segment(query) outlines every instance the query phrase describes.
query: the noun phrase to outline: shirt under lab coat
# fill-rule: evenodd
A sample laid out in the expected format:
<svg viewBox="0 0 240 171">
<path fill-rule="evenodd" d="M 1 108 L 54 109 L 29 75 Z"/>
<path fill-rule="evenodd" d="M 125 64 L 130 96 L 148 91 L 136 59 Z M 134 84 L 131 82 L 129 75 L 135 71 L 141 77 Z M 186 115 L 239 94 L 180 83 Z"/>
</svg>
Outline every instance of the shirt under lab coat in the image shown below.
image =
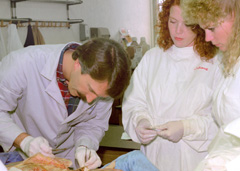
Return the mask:
<svg viewBox="0 0 240 171">
<path fill-rule="evenodd" d="M 218 82 L 219 75 L 217 59 L 213 59 L 208 62 L 202 61 L 198 55 L 193 52 L 193 47 L 179 48 L 173 46 L 165 52 L 158 47 L 154 48 L 147 52 L 134 72 L 129 86 L 124 95 L 123 104 L 123 124 L 125 130 L 135 142 L 140 142 L 135 131 L 136 123 L 139 118 L 147 118 L 153 126 L 160 125 L 170 121 L 183 120 L 187 123 L 184 128 L 184 138 L 177 143 L 170 142 L 158 136 L 151 144 L 145 146 L 141 146 L 141 149 L 155 166 L 161 171 L 193 171 L 197 165 L 207 154 L 207 148 L 212 139 L 215 135 L 217 131 L 217 127 L 211 116 L 211 106 L 213 90 Z"/>
<path fill-rule="evenodd" d="M 99 100 L 90 105 L 80 100 L 79 104 L 75 112 L 69 116 L 59 88 L 56 79 L 56 73 L 61 51 L 67 45 L 40 45 L 38 46 L 31 46 L 11 53 L 3 59 L 0 68 L 0 145 L 3 147 L 4 151 L 13 150 L 12 145 L 16 137 L 21 133 L 26 132 L 34 137 L 41 136 L 47 139 L 53 149 L 60 149 L 67 148 L 67 150 L 56 152 L 56 156 L 71 159 L 74 163 L 74 154 L 75 150 L 74 145 L 79 144 L 87 146 L 97 151 L 100 142 L 105 133 L 104 133 L 108 128 L 108 122 L 111 112 L 112 100 L 107 101 Z M 14 111 L 15 108 L 16 110 L 13 114 L 9 114 L 8 111 Z"/>
</svg>

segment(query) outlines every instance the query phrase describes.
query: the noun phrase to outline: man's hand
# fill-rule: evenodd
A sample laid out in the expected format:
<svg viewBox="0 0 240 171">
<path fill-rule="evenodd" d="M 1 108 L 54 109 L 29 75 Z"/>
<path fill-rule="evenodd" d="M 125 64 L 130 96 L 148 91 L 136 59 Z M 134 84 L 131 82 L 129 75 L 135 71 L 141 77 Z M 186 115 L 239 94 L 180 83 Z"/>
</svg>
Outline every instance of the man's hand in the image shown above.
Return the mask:
<svg viewBox="0 0 240 171">
<path fill-rule="evenodd" d="M 101 162 L 102 163 L 100 158 L 97 154 L 95 150 L 90 149 L 84 146 L 80 146 L 76 148 L 75 157 L 77 160 L 79 164 L 80 168 L 85 166 L 86 167 L 89 169 L 94 169 L 101 166 Z"/>
<path fill-rule="evenodd" d="M 39 137 L 35 138 L 31 136 L 28 136 L 24 138 L 20 144 L 20 147 L 22 150 L 24 152 L 30 157 L 34 155 L 39 152 L 46 156 L 53 157 L 54 157 L 53 152 L 52 154 L 52 149 L 49 145 L 48 141 L 44 138 L 43 137 Z"/>
<path fill-rule="evenodd" d="M 137 125 L 136 130 L 135 130 L 137 135 L 139 139 L 142 144 L 148 144 L 157 136 L 157 132 L 156 131 L 152 129 L 152 125 L 150 123 L 147 119 L 143 119 L 139 121 Z"/>
<path fill-rule="evenodd" d="M 167 123 L 156 127 L 157 131 L 159 136 L 163 138 L 173 142 L 177 142 L 183 137 L 184 129 L 182 121 L 170 121 L 172 122 L 167 122 Z"/>
</svg>

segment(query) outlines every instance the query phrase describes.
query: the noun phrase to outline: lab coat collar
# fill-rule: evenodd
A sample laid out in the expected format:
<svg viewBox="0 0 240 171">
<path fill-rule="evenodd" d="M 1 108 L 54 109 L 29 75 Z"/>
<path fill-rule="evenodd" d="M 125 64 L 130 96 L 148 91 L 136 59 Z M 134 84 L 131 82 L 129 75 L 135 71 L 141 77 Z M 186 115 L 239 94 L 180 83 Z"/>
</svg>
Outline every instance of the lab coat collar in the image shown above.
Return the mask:
<svg viewBox="0 0 240 171">
<path fill-rule="evenodd" d="M 56 45 L 52 45 L 53 48 L 52 49 L 50 44 L 50 48 L 46 50 L 49 50 L 49 58 L 46 60 L 48 60 L 45 65 L 45 66 L 42 71 L 41 73 L 45 78 L 49 80 L 56 79 L 56 72 L 60 56 L 63 49 L 70 44 L 80 44 L 75 42 L 69 42 L 71 43 Z"/>
<path fill-rule="evenodd" d="M 197 54 L 194 51 L 192 45 L 191 47 L 187 47 L 179 48 L 174 45 L 169 49 L 170 54 L 173 54 L 171 55 L 172 59 L 174 59 L 176 61 L 189 60 L 199 58 Z"/>
<path fill-rule="evenodd" d="M 49 48 L 47 48 L 43 46 L 42 48 L 45 48 L 44 51 L 49 54 L 46 60 L 47 60 L 45 65 L 41 73 L 42 76 L 49 81 L 49 85 L 46 88 L 46 92 L 60 104 L 66 110 L 65 104 L 63 100 L 62 96 L 57 83 L 56 76 L 56 72 L 59 61 L 60 55 L 62 50 L 68 45 L 73 43 L 77 44 L 74 42 L 70 42 L 70 43 L 63 45 L 50 45 Z"/>
</svg>

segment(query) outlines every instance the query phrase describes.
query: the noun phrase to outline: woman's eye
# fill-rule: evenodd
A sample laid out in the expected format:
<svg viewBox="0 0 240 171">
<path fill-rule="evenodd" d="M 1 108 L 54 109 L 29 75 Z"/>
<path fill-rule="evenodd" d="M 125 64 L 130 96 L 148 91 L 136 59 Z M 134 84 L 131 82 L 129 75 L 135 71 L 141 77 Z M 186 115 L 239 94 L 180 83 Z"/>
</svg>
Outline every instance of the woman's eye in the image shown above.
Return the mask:
<svg viewBox="0 0 240 171">
<path fill-rule="evenodd" d="M 176 23 L 176 21 L 170 20 L 170 23 Z"/>
<path fill-rule="evenodd" d="M 215 28 L 208 28 L 208 30 L 211 30 L 209 31 L 214 32 Z"/>
</svg>

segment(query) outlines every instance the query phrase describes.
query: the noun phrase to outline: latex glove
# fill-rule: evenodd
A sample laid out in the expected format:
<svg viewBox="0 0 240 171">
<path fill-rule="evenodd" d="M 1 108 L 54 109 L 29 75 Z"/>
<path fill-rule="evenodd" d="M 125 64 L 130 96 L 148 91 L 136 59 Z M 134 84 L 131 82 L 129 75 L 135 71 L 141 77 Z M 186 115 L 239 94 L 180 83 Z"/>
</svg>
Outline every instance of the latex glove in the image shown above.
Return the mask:
<svg viewBox="0 0 240 171">
<path fill-rule="evenodd" d="M 89 169 L 94 169 L 100 166 L 101 166 L 102 162 L 100 158 L 97 154 L 95 150 L 90 149 L 84 146 L 80 146 L 76 148 L 75 157 L 77 160 L 79 164 L 80 168 L 85 166 L 86 167 Z"/>
<path fill-rule="evenodd" d="M 173 142 L 177 142 L 183 137 L 184 129 L 182 121 L 170 121 L 172 122 L 168 122 L 162 125 L 156 127 L 157 131 L 159 136 L 163 138 Z"/>
<path fill-rule="evenodd" d="M 152 129 L 152 125 L 150 123 L 147 119 L 141 119 L 138 123 L 136 127 L 136 131 L 135 129 L 137 135 L 139 139 L 142 144 L 149 144 L 157 135 L 157 131 Z"/>
<path fill-rule="evenodd" d="M 54 157 L 53 152 L 52 154 L 52 149 L 49 145 L 48 141 L 44 138 L 43 137 L 39 137 L 35 138 L 31 136 L 27 136 L 27 137 L 23 139 L 23 140 L 20 144 L 20 148 L 30 157 L 34 155 L 39 152 L 46 156 L 50 157 Z"/>
</svg>

